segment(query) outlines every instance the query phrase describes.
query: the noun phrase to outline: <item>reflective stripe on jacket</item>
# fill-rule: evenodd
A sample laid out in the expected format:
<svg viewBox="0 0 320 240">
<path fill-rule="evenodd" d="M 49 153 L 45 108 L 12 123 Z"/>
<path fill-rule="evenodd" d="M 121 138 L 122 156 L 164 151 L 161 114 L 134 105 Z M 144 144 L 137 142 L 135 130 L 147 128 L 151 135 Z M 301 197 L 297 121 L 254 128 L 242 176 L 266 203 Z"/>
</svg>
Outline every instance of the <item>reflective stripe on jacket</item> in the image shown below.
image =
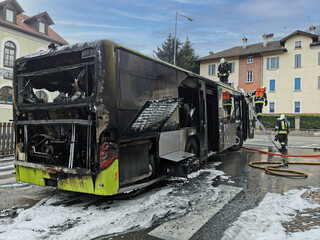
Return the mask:
<svg viewBox="0 0 320 240">
<path fill-rule="evenodd" d="M 279 134 L 287 134 L 288 132 L 288 128 L 289 130 L 287 122 L 285 119 L 278 119 L 275 127 Z"/>
<path fill-rule="evenodd" d="M 218 76 L 229 76 L 230 72 L 230 70 L 228 64 L 221 64 L 218 66 L 218 70 L 217 72 Z"/>
</svg>

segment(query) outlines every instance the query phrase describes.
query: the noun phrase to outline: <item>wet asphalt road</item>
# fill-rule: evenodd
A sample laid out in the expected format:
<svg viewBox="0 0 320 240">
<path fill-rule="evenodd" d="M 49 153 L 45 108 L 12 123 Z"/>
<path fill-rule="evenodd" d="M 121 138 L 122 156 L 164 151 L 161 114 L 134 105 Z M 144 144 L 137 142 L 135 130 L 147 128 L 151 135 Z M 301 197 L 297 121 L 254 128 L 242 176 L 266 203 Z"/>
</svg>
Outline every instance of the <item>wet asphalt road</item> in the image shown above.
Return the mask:
<svg viewBox="0 0 320 240">
<path fill-rule="evenodd" d="M 320 166 L 296 165 L 289 165 L 289 169 L 307 172 L 309 177 L 296 179 L 276 176 L 267 174 L 262 170 L 250 167 L 248 162 L 255 161 L 281 161 L 283 157 L 274 156 L 246 150 L 243 149 L 237 152 L 228 152 L 212 157 L 208 162 L 217 162 L 222 163 L 216 169 L 221 170 L 230 177 L 229 181 L 224 179 L 213 179 L 212 183 L 215 187 L 221 184 L 240 187 L 244 190 L 239 194 L 230 202 L 226 205 L 203 226 L 191 239 L 203 240 L 207 239 L 214 240 L 220 240 L 226 230 L 238 217 L 242 212 L 256 207 L 264 197 L 267 192 L 280 193 L 293 189 L 314 186 L 320 186 Z M 309 155 L 320 154 L 320 151 L 314 151 L 313 148 L 320 148 L 320 137 L 289 137 L 288 154 L 298 154 Z M 148 233 L 158 226 L 154 226 L 150 228 L 142 231 L 129 233 L 116 236 L 102 237 L 98 239 L 127 240 L 153 240 L 159 238 L 149 236 Z M 276 152 L 269 142 L 266 136 L 261 136 L 257 135 L 255 138 L 246 142 L 244 146 L 271 152 Z M 8 197 L 11 192 L 12 197 L 7 200 L 12 204 L 17 205 L 25 203 L 25 197 L 26 193 L 24 187 L 20 198 L 17 192 L 10 189 L 1 189 L 1 195 Z M 320 162 L 320 158 L 288 158 L 288 161 Z M 51 194 L 52 190 L 47 188 L 42 190 L 43 194 Z M 38 188 L 35 186 L 26 186 L 30 190 Z M 38 198 L 31 201 L 37 202 Z M 28 207 L 33 206 L 30 202 Z"/>
<path fill-rule="evenodd" d="M 320 166 L 302 165 L 290 165 L 285 168 L 306 172 L 309 176 L 306 178 L 294 178 L 282 177 L 266 174 L 264 170 L 250 167 L 248 162 L 255 161 L 282 161 L 283 157 L 269 155 L 243 149 L 237 152 L 227 152 L 213 157 L 209 160 L 222 163 L 216 168 L 223 171 L 226 175 L 230 177 L 229 181 L 218 179 L 213 179 L 213 185 L 217 186 L 221 183 L 243 188 L 243 191 L 238 195 L 217 214 L 210 219 L 191 239 L 203 240 L 207 239 L 213 240 L 217 240 L 221 239 L 225 231 L 238 217 L 242 212 L 256 207 L 263 198 L 267 192 L 276 193 L 282 193 L 294 189 L 320 185 Z M 320 151 L 314 151 L 312 147 L 320 147 L 320 137 L 290 137 L 287 154 L 312 155 L 319 155 Z M 265 136 L 257 135 L 254 140 L 250 140 L 246 142 L 245 146 L 270 152 L 278 152 L 271 145 Z M 114 236 L 111 238 L 100 238 L 103 239 L 111 239 L 115 240 L 120 239 L 140 240 L 147 239 L 159 239 L 146 234 L 156 226 L 143 231 Z M 301 161 L 306 162 L 320 162 L 320 158 L 290 157 L 287 161 L 297 162 Z"/>
</svg>

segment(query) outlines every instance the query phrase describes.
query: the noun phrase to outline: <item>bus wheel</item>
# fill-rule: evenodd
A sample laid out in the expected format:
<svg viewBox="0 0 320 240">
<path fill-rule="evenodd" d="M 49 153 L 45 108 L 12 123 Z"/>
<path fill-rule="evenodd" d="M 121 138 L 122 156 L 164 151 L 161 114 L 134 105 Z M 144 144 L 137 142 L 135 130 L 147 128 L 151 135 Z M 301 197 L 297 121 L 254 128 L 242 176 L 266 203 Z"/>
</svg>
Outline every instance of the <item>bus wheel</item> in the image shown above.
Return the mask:
<svg viewBox="0 0 320 240">
<path fill-rule="evenodd" d="M 228 149 L 231 151 L 236 151 L 240 150 L 243 144 L 243 137 L 240 131 L 237 130 L 236 135 L 236 144 Z"/>
<path fill-rule="evenodd" d="M 193 153 L 195 156 L 196 157 L 200 156 L 199 155 L 199 149 L 197 141 L 195 137 L 189 137 L 187 140 L 185 147 L 185 152 Z"/>
</svg>

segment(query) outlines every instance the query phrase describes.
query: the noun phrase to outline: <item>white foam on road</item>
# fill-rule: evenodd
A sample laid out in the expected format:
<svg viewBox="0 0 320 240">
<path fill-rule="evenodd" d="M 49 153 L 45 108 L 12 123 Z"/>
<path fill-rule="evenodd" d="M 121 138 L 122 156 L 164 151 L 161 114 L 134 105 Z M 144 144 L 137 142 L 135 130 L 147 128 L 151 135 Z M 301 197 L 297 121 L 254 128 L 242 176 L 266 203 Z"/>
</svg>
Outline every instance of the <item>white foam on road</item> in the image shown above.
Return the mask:
<svg viewBox="0 0 320 240">
<path fill-rule="evenodd" d="M 135 231 L 139 231 L 172 219 L 180 217 L 198 209 L 203 208 L 202 213 L 205 217 L 204 210 L 208 208 L 208 202 L 212 203 L 220 199 L 218 195 L 223 192 L 221 189 L 213 187 L 212 181 L 219 176 L 224 175 L 224 172 L 214 169 L 214 166 L 208 165 L 209 169 L 204 169 L 190 175 L 188 179 L 170 178 L 166 185 L 152 190 L 132 198 L 128 196 L 127 199 L 102 202 L 100 204 L 83 207 L 83 204 L 68 205 L 60 204 L 61 201 L 72 200 L 74 193 L 69 192 L 59 191 L 51 197 L 45 201 L 28 209 L 17 209 L 18 216 L 5 224 L 0 225 L 0 239 L 10 240 L 41 239 L 56 240 L 54 239 L 65 240 L 91 239 L 104 236 L 106 238 L 113 234 Z M 101 198 L 92 196 L 93 200 Z"/>
<path fill-rule="evenodd" d="M 320 227 L 315 223 L 311 229 L 306 229 L 295 232 L 290 232 L 285 229 L 283 225 L 284 222 L 289 222 L 294 221 L 294 218 L 298 212 L 303 213 L 303 216 L 308 217 L 310 213 L 302 211 L 305 209 L 315 209 L 314 212 L 318 211 L 319 205 L 301 197 L 306 191 L 310 191 L 312 194 L 313 190 L 318 192 L 320 188 L 313 189 L 311 188 L 310 190 L 304 189 L 299 190 L 297 189 L 286 192 L 282 194 L 268 193 L 266 195 L 257 207 L 241 213 L 240 217 L 226 230 L 221 240 L 266 240 L 270 239 L 275 240 L 320 240 Z M 318 217 L 318 215 L 316 214 L 311 216 Z M 307 219 L 305 223 L 309 223 Z"/>
<path fill-rule="evenodd" d="M 238 194 L 242 191 L 242 188 L 224 185 L 220 185 L 218 188 L 218 191 L 210 193 L 205 197 L 200 200 L 196 207 L 195 211 L 190 212 L 186 215 L 180 218 L 176 219 L 166 222 L 153 230 L 149 234 L 149 235 L 168 240 L 185 240 L 189 239 L 207 222 Z"/>
</svg>

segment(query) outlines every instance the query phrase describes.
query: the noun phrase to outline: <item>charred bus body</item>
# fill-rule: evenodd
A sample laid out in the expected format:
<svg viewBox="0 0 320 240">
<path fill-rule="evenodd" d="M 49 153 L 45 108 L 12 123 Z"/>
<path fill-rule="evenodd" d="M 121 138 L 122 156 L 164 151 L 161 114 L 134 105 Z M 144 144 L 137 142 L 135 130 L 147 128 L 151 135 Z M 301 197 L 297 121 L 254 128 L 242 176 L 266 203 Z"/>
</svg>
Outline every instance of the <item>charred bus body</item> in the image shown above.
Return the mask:
<svg viewBox="0 0 320 240">
<path fill-rule="evenodd" d="M 241 93 L 226 85 L 214 82 L 187 71 L 128 49 L 108 40 L 64 46 L 37 55 L 24 57 L 17 60 L 14 69 L 14 114 L 16 147 L 15 162 L 16 180 L 43 186 L 56 186 L 61 189 L 100 195 L 113 195 L 131 188 L 135 188 L 151 184 L 165 176 L 186 173 L 213 154 L 229 149 L 238 150 L 242 145 L 242 141 L 249 137 L 251 129 L 248 108 Z M 45 99 L 38 92 L 40 91 L 48 94 Z M 224 98 L 229 93 L 229 102 Z"/>
</svg>

